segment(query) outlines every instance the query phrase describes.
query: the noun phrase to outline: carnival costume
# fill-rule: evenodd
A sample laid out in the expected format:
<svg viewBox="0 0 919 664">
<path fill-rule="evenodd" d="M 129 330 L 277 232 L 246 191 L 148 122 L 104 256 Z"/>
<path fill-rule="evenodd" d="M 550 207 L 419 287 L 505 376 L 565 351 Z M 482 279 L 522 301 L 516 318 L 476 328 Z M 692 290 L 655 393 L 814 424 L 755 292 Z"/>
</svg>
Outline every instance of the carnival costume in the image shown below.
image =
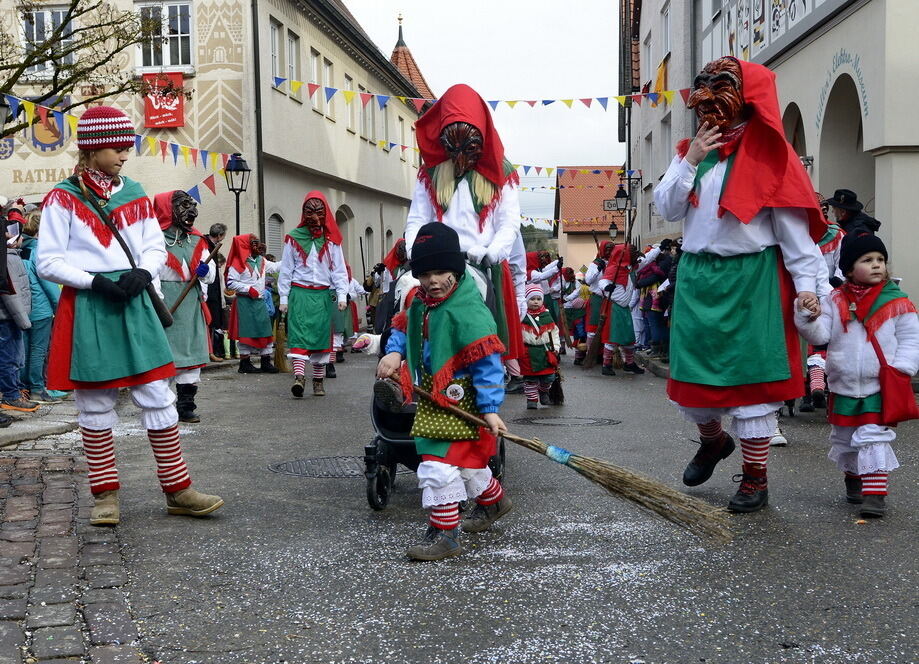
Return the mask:
<svg viewBox="0 0 919 664">
<path fill-rule="evenodd" d="M 620 352 L 623 362 L 623 371 L 635 374 L 643 374 L 644 370 L 637 365 L 634 358 L 636 340 L 632 315 L 630 307 L 635 287 L 631 278 L 631 247 L 627 245 L 616 245 L 599 282 L 600 289 L 607 294 L 610 304 L 608 335 L 604 340 L 604 366 L 612 362 L 611 354 L 617 350 Z"/>
<path fill-rule="evenodd" d="M 239 373 L 278 373 L 271 360 L 274 349 L 273 327 L 263 295 L 266 287 L 266 273 L 278 273 L 280 263 L 267 260 L 264 256 L 258 237 L 252 234 L 245 234 L 234 237 L 228 255 L 224 272 L 227 287 L 235 293 L 230 312 L 228 331 L 230 338 L 237 341 L 240 355 Z M 260 368 L 255 368 L 251 362 L 251 355 L 260 356 Z"/>
<path fill-rule="evenodd" d="M 546 405 L 553 405 L 550 396 L 550 388 L 555 377 L 559 361 L 560 334 L 551 312 L 545 307 L 543 290 L 539 284 L 531 283 L 526 286 L 528 309 L 521 322 L 525 352 L 520 359 L 520 366 L 524 381 L 524 394 L 526 395 L 527 409 L 537 409 L 539 403 Z"/>
</svg>

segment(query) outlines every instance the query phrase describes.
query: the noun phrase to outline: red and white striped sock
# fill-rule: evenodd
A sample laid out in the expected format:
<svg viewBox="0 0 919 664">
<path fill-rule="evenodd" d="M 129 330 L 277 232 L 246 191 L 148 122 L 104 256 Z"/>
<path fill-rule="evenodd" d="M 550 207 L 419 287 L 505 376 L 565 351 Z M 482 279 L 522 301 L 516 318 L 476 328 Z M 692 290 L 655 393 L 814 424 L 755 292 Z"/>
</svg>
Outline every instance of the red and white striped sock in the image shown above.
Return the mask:
<svg viewBox="0 0 919 664">
<path fill-rule="evenodd" d="M 825 373 L 824 369 L 818 366 L 811 366 L 809 369 L 809 377 L 810 389 L 812 393 L 817 390 L 825 391 L 826 385 Z"/>
<path fill-rule="evenodd" d="M 441 530 L 451 530 L 457 527 L 460 521 L 459 512 L 459 504 L 456 502 L 443 505 L 437 505 L 432 507 L 430 512 L 429 521 L 430 525 Z"/>
<path fill-rule="evenodd" d="M 525 396 L 528 401 L 534 401 L 538 400 L 538 389 L 536 381 L 528 380 L 524 380 L 523 385 L 524 392 Z"/>
<path fill-rule="evenodd" d="M 488 486 L 476 499 L 477 503 L 484 506 L 496 504 L 503 498 L 504 494 L 503 488 L 497 480 L 493 477 L 492 477 Z"/>
<path fill-rule="evenodd" d="M 98 494 L 105 491 L 116 490 L 120 488 L 117 470 L 115 465 L 114 442 L 112 430 L 96 430 L 81 428 L 84 452 L 89 470 L 88 477 L 92 494 Z"/>
<path fill-rule="evenodd" d="M 746 464 L 758 464 L 764 466 L 767 464 L 768 455 L 770 447 L 771 438 L 757 438 L 753 439 L 741 439 L 742 460 Z"/>
<path fill-rule="evenodd" d="M 551 382 L 545 382 L 541 380 L 538 383 L 538 391 L 541 393 L 548 393 L 551 386 Z"/>
<path fill-rule="evenodd" d="M 603 358 L 602 362 L 604 365 L 608 365 L 612 363 L 613 351 L 611 348 L 609 348 L 604 345 L 602 358 Z"/>
<path fill-rule="evenodd" d="M 156 462 L 158 479 L 164 492 L 173 493 L 187 488 L 191 485 L 191 481 L 186 464 L 182 456 L 181 445 L 177 424 L 166 429 L 158 430 L 148 430 L 148 436 Z"/>
<path fill-rule="evenodd" d="M 307 360 L 304 358 L 296 357 L 291 360 L 293 367 L 293 371 L 296 376 L 304 376 L 306 368 Z"/>
<path fill-rule="evenodd" d="M 321 364 L 315 364 L 315 362 L 312 366 L 313 370 L 313 380 L 322 380 L 325 376 L 325 365 Z"/>
<path fill-rule="evenodd" d="M 634 346 L 620 346 L 620 350 L 623 360 L 624 364 L 630 364 L 634 363 Z"/>
<path fill-rule="evenodd" d="M 337 354 L 342 349 L 338 348 L 336 348 L 332 350 L 330 354 L 330 358 L 329 362 L 333 364 L 337 362 Z"/>
<path fill-rule="evenodd" d="M 724 434 L 720 420 L 713 420 L 707 423 L 697 425 L 701 438 L 711 440 L 720 440 Z"/>
<path fill-rule="evenodd" d="M 862 495 L 880 495 L 884 496 L 888 494 L 888 481 L 889 473 L 880 472 L 861 474 L 862 486 Z"/>
</svg>

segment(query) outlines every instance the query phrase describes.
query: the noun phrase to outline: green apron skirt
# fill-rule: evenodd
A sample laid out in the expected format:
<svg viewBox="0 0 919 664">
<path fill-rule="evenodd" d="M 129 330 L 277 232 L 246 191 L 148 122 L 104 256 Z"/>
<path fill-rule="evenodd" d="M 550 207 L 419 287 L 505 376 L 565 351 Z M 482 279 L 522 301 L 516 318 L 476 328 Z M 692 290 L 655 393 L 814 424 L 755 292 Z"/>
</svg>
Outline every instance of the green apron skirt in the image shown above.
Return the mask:
<svg viewBox="0 0 919 664">
<path fill-rule="evenodd" d="M 332 296 L 333 291 L 327 288 L 305 288 L 292 285 L 288 298 L 288 319 L 287 330 L 288 334 L 287 345 L 291 352 L 299 351 L 307 353 L 317 353 L 330 352 L 332 348 L 333 318 L 337 309 L 336 302 Z"/>
<path fill-rule="evenodd" d="M 176 367 L 183 368 L 197 367 L 207 364 L 209 360 L 209 349 L 206 326 L 200 299 L 200 291 L 196 286 L 187 295 L 173 315 L 175 323 L 166 332 Z M 161 288 L 167 305 L 170 309 L 186 286 L 188 282 L 168 281 L 161 281 Z"/>
</svg>

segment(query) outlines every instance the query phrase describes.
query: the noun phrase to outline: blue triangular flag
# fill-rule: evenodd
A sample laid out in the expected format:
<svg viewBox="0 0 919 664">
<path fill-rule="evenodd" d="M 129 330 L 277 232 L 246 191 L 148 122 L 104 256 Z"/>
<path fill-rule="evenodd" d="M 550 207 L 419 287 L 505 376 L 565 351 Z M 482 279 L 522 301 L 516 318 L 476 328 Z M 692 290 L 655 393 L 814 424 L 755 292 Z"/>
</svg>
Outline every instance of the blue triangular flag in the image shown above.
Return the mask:
<svg viewBox="0 0 919 664">
<path fill-rule="evenodd" d="M 385 108 L 391 96 L 385 95 L 375 95 L 380 108 L 381 109 Z"/>
<path fill-rule="evenodd" d="M 633 170 L 628 170 L 627 173 L 628 177 L 632 177 L 634 175 L 635 171 Z"/>
<path fill-rule="evenodd" d="M 527 175 L 531 167 L 532 166 L 527 165 L 523 165 L 523 167 L 525 175 Z"/>
<path fill-rule="evenodd" d="M 541 101 L 544 106 L 550 105 L 550 104 L 555 102 L 556 100 L 549 99 L 545 99 Z"/>
<path fill-rule="evenodd" d="M 172 152 L 174 160 L 174 165 L 178 164 L 177 163 L 177 159 L 179 151 L 179 145 L 174 143 L 170 143 L 170 145 Z"/>
<path fill-rule="evenodd" d="M 334 95 L 338 92 L 338 88 L 325 87 L 325 92 L 326 102 L 329 102 Z"/>
<path fill-rule="evenodd" d="M 566 169 L 562 168 L 557 168 L 557 174 L 560 178 L 566 171 Z"/>
<path fill-rule="evenodd" d="M 135 135 L 135 142 L 134 140 L 135 151 L 138 155 L 141 151 L 142 147 L 142 137 L 139 135 Z M 57 118 L 57 113 L 55 113 L 55 118 Z"/>
<path fill-rule="evenodd" d="M 659 93 L 647 93 L 647 98 L 654 104 L 658 103 Z"/>
<path fill-rule="evenodd" d="M 186 192 L 200 204 L 201 202 L 201 198 L 199 190 L 197 185 L 191 189 Z"/>
<path fill-rule="evenodd" d="M 607 109 L 608 97 L 603 97 L 601 98 L 597 98 L 597 101 L 601 104 L 605 111 Z"/>
<path fill-rule="evenodd" d="M 487 103 L 491 106 L 493 110 L 496 110 L 497 105 L 500 103 L 500 100 L 489 100 Z"/>
<path fill-rule="evenodd" d="M 206 170 L 208 165 L 208 161 L 209 151 L 201 149 L 199 153 L 202 164 Z"/>
<path fill-rule="evenodd" d="M 20 107 L 20 100 L 17 98 L 10 95 L 5 95 L 7 103 L 10 107 L 11 111 L 11 118 L 15 118 L 18 116 Z"/>
<path fill-rule="evenodd" d="M 275 87 L 279 87 L 288 79 L 281 77 L 274 77 L 274 85 Z"/>
<path fill-rule="evenodd" d="M 59 111 L 54 111 L 53 115 L 61 135 L 63 136 L 66 129 L 64 119 L 63 113 Z M 140 147 L 137 151 L 139 152 Z M 140 138 L 138 135 L 138 139 Z"/>
<path fill-rule="evenodd" d="M 601 172 L 601 170 L 592 170 L 592 173 L 595 174 L 600 174 Z"/>
<path fill-rule="evenodd" d="M 388 145 L 390 150 L 394 148 L 398 144 L 394 142 L 390 142 Z"/>
</svg>

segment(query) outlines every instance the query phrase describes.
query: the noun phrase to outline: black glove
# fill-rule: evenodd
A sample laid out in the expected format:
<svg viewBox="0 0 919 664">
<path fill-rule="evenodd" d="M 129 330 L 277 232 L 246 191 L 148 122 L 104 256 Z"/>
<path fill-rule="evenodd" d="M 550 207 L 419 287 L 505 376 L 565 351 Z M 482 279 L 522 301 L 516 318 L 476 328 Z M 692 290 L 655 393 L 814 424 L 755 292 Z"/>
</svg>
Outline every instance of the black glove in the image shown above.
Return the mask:
<svg viewBox="0 0 919 664">
<path fill-rule="evenodd" d="M 128 298 L 132 298 L 142 293 L 145 289 L 152 281 L 152 277 L 149 272 L 140 268 L 134 268 L 120 277 L 116 285 L 121 288 Z"/>
<path fill-rule="evenodd" d="M 838 277 L 834 276 L 830 277 L 829 281 L 830 285 L 834 288 L 838 287 L 844 283 L 844 281 Z"/>
<path fill-rule="evenodd" d="M 604 287 L 604 291 L 608 293 L 612 293 L 615 289 L 616 285 L 614 283 L 610 283 Z"/>
<path fill-rule="evenodd" d="M 379 263 L 374 267 L 374 271 L 378 274 L 383 274 L 384 270 L 386 269 L 384 264 L 383 263 Z"/>
<path fill-rule="evenodd" d="M 91 287 L 91 290 L 114 302 L 125 302 L 129 299 L 127 295 L 120 285 L 100 274 L 94 276 Z"/>
<path fill-rule="evenodd" d="M 558 269 L 561 270 L 563 266 L 564 263 L 563 258 L 562 256 L 559 256 L 557 260 L 558 262 Z"/>
<path fill-rule="evenodd" d="M 605 270 L 606 266 L 606 261 L 599 258 L 594 261 L 597 265 L 599 270 L 601 273 Z"/>
</svg>

